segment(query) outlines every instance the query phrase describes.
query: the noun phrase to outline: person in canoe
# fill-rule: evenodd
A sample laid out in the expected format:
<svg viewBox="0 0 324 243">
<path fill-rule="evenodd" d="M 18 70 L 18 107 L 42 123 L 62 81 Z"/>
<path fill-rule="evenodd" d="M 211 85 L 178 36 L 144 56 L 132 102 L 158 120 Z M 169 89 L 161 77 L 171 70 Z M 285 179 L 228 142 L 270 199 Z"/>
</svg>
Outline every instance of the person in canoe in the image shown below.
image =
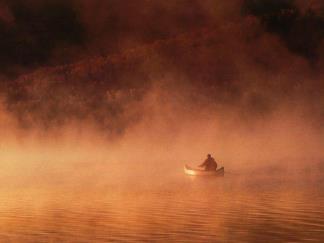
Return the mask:
<svg viewBox="0 0 324 243">
<path fill-rule="evenodd" d="M 200 167 L 204 167 L 206 171 L 207 170 L 216 170 L 217 168 L 217 164 L 215 160 L 211 155 L 212 154 L 208 154 L 207 157 L 207 159 L 200 165 L 198 166 Z"/>
</svg>

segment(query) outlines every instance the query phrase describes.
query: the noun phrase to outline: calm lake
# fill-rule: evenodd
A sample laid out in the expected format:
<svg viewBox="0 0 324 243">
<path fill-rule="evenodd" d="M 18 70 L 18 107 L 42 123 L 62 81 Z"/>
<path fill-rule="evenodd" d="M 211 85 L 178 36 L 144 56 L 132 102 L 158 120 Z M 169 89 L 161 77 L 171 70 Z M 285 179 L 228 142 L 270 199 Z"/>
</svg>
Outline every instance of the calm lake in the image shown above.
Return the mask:
<svg viewBox="0 0 324 243">
<path fill-rule="evenodd" d="M 324 176 L 307 173 L 296 175 L 292 175 L 286 172 L 262 173 L 227 173 L 224 178 L 208 178 L 190 177 L 183 174 L 182 168 L 179 164 L 171 170 L 170 166 L 162 166 L 158 169 L 142 168 L 135 166 L 127 166 L 128 170 L 117 166 L 109 166 L 104 163 L 82 163 L 69 166 L 37 166 L 17 172 L 13 168 L 1 173 L 0 206 L 0 242 L 204 242 L 324 242 Z"/>
</svg>

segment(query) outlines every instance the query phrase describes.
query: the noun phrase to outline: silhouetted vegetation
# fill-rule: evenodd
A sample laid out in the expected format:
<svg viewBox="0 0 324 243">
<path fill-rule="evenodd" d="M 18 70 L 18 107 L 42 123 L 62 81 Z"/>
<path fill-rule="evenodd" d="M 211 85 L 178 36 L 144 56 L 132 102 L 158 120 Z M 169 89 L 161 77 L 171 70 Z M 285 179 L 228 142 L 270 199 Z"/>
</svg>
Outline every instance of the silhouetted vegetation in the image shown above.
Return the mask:
<svg viewBox="0 0 324 243">
<path fill-rule="evenodd" d="M 43 66 L 47 64 L 51 56 L 53 50 L 58 47 L 63 48 L 70 45 L 82 44 L 85 37 L 85 31 L 79 19 L 78 14 L 68 3 L 51 1 L 45 1 L 34 6 L 27 1 L 14 1 L 9 3 L 10 9 L 14 19 L 14 23 L 6 24 L 0 21 L 0 57 L 1 73 L 16 75 L 16 67 L 34 67 Z"/>
<path fill-rule="evenodd" d="M 318 49 L 324 37 L 324 12 L 320 13 L 316 13 L 311 10 L 307 10 L 306 13 L 302 13 L 295 5 L 295 1 L 291 0 L 246 0 L 242 7 L 243 14 L 250 14 L 259 18 L 267 30 L 280 36 L 289 50 L 308 59 L 310 62 L 314 63 L 318 58 Z"/>
</svg>

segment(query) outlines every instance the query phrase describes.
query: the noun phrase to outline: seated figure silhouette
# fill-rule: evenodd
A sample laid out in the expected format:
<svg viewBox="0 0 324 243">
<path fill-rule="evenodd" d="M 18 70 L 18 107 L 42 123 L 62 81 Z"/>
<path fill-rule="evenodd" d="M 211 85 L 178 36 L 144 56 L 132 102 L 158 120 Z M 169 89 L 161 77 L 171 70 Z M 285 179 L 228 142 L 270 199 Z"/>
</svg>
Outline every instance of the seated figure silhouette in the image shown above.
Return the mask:
<svg viewBox="0 0 324 243">
<path fill-rule="evenodd" d="M 217 164 L 214 158 L 209 154 L 208 153 L 207 158 L 201 165 L 198 166 L 200 167 L 204 167 L 205 170 L 216 170 L 217 168 Z"/>
</svg>

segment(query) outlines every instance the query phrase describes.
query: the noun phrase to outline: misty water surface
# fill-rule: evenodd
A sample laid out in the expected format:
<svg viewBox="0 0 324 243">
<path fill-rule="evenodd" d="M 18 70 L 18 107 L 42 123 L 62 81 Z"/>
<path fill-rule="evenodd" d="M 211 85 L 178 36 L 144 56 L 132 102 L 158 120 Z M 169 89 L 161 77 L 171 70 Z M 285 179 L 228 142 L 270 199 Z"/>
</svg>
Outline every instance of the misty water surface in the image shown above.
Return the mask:
<svg viewBox="0 0 324 243">
<path fill-rule="evenodd" d="M 287 241 L 292 242 L 320 242 L 324 240 L 324 193 L 321 189 L 324 181 L 322 176 L 305 173 L 298 175 L 278 171 L 271 173 L 229 173 L 223 178 L 197 178 L 184 175 L 180 163 L 176 163 L 174 167 L 161 163 L 155 168 L 151 165 L 127 165 L 127 172 L 123 165 L 103 163 L 78 163 L 60 168 L 37 167 L 31 170 L 26 170 L 24 175 L 15 176 L 13 172 L 1 174 L 2 182 L 0 193 L 0 242 L 130 242 L 134 241 L 143 242 L 279 242 Z"/>
</svg>

